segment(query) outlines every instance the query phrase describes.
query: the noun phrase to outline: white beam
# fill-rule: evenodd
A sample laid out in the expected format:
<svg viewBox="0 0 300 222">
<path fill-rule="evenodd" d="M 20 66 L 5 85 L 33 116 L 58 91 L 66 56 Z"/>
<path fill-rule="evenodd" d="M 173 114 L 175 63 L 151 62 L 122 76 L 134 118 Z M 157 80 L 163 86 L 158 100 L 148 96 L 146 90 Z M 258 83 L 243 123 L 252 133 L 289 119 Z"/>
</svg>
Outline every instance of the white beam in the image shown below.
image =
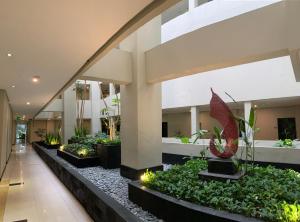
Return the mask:
<svg viewBox="0 0 300 222">
<path fill-rule="evenodd" d="M 131 53 L 129 52 L 118 49 L 112 49 L 109 53 L 96 63 L 88 70 L 84 74 L 82 77 L 84 79 L 94 80 L 108 82 L 115 82 L 121 84 L 127 84 L 131 83 L 132 79 L 132 64 Z"/>
<path fill-rule="evenodd" d="M 298 21 L 300 20 L 300 14 L 296 12 L 300 10 L 300 1 L 293 2 L 289 1 L 282 1 L 223 21 L 194 31 L 169 41 L 146 52 L 147 76 L 148 82 L 153 83 L 176 78 L 197 73 L 258 61 L 282 56 L 289 55 L 290 49 L 296 49 L 300 48 Z"/>
</svg>

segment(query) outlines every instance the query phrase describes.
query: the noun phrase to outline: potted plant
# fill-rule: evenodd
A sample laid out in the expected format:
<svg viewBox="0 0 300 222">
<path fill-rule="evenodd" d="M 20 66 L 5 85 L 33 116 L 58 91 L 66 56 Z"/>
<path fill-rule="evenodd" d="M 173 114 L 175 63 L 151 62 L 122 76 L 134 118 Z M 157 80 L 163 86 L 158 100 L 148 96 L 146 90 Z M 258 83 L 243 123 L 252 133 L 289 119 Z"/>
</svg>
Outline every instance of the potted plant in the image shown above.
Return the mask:
<svg viewBox="0 0 300 222">
<path fill-rule="evenodd" d="M 96 152 L 100 159 L 100 164 L 103 168 L 108 169 L 119 168 L 121 163 L 121 142 L 119 138 L 112 140 L 108 138 L 106 139 L 99 139 L 97 145 Z"/>
<path fill-rule="evenodd" d="M 44 144 L 42 145 L 48 149 L 58 149 L 60 145 L 60 138 L 59 134 L 57 134 L 47 133 L 45 136 Z"/>
<path fill-rule="evenodd" d="M 104 123 L 105 123 L 109 130 L 109 134 L 106 138 L 102 139 L 102 138 L 98 139 L 98 143 L 97 146 L 96 151 L 100 158 L 100 163 L 102 167 L 110 169 L 120 167 L 121 161 L 121 142 L 117 134 L 117 126 L 120 122 L 120 100 L 117 93 L 112 99 L 110 107 L 104 98 L 103 93 L 101 86 L 101 83 L 99 83 L 99 88 L 102 95 L 101 95 L 105 108 L 101 110 L 101 114 L 105 119 Z"/>
</svg>

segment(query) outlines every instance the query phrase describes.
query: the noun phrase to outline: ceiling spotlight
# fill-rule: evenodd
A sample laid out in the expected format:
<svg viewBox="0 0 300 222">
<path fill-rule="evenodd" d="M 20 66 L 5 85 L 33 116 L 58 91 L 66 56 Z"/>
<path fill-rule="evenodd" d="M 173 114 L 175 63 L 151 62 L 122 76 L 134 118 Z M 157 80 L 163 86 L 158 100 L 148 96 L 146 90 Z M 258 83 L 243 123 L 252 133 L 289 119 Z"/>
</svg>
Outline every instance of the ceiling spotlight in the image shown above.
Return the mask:
<svg viewBox="0 0 300 222">
<path fill-rule="evenodd" d="M 11 88 L 15 88 L 17 86 L 13 85 L 12 84 Z"/>
<path fill-rule="evenodd" d="M 26 105 L 30 105 L 30 102 L 27 102 Z"/>
<path fill-rule="evenodd" d="M 12 54 L 10 53 L 7 54 L 8 57 L 12 57 Z"/>
<path fill-rule="evenodd" d="M 39 82 L 40 78 L 39 76 L 33 76 L 32 78 L 32 82 L 36 83 Z"/>
<path fill-rule="evenodd" d="M 254 105 L 254 108 L 257 108 L 257 105 Z"/>
</svg>

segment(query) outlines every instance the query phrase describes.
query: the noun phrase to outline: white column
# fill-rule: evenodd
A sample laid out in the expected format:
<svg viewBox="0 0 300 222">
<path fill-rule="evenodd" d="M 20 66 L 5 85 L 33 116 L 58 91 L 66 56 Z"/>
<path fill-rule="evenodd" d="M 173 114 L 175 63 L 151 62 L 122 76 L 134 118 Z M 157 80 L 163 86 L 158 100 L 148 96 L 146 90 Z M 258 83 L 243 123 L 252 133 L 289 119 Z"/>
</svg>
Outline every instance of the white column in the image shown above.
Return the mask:
<svg viewBox="0 0 300 222">
<path fill-rule="evenodd" d="M 199 129 L 199 108 L 195 106 L 193 107 L 191 107 L 191 133 L 192 135 L 196 133 Z"/>
<path fill-rule="evenodd" d="M 189 0 L 189 11 L 194 9 L 196 6 L 196 0 Z"/>
<path fill-rule="evenodd" d="M 91 81 L 89 82 L 90 86 L 90 91 L 91 109 L 91 133 L 93 136 L 100 131 L 101 131 L 100 112 L 100 89 L 97 81 Z"/>
<path fill-rule="evenodd" d="M 113 83 L 109 83 L 109 95 L 112 96 L 116 94 L 115 92 L 115 88 Z"/>
<path fill-rule="evenodd" d="M 77 120 L 76 111 L 76 91 L 74 90 L 75 86 L 73 85 L 72 84 L 63 94 L 63 111 L 64 109 L 63 116 L 63 131 L 64 143 L 67 143 L 68 139 L 70 139 L 74 134 L 74 129 L 76 125 L 76 118 Z"/>
<path fill-rule="evenodd" d="M 244 117 L 247 122 L 249 119 L 251 109 L 252 105 L 252 103 L 250 102 L 244 102 Z M 248 137 L 249 135 L 251 139 L 252 137 L 252 131 L 248 125 L 249 124 L 245 124 L 245 128 L 246 132 L 250 132 L 249 133 Z"/>
<path fill-rule="evenodd" d="M 120 46 L 120 48 L 132 52 L 133 66 L 133 80 L 131 84 L 121 86 L 121 124 L 122 158 L 121 175 L 134 179 L 138 178 L 148 167 L 151 170 L 162 169 L 162 142 L 161 127 L 162 121 L 161 98 L 161 83 L 151 84 L 147 83 L 145 63 L 145 54 L 144 52 L 160 44 L 161 40 L 161 21 L 160 16 L 155 18 L 127 38 Z"/>
</svg>

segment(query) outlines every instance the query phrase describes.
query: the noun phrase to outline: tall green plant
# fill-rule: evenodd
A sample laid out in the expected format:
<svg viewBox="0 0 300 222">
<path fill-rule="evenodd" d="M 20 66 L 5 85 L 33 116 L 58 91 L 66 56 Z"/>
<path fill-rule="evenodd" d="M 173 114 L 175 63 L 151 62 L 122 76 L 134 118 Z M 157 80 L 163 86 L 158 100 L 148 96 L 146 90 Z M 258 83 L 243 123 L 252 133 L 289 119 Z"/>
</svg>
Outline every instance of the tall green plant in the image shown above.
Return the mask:
<svg viewBox="0 0 300 222">
<path fill-rule="evenodd" d="M 239 125 L 239 128 L 242 134 L 243 147 L 241 151 L 241 155 L 240 159 L 242 159 L 244 152 L 244 148 L 245 150 L 245 171 L 249 170 L 247 169 L 249 161 L 251 161 L 253 167 L 255 159 L 255 136 L 256 134 L 260 129 L 256 127 L 256 121 L 257 117 L 256 116 L 256 112 L 255 108 L 251 107 L 248 119 L 247 120 L 244 118 L 239 116 L 235 116 L 235 118 Z M 229 96 L 233 101 L 233 102 L 237 103 L 233 98 L 232 96 L 225 92 L 225 94 Z"/>
<path fill-rule="evenodd" d="M 111 106 L 108 105 L 103 95 L 104 94 L 102 90 L 101 84 L 99 81 L 98 85 L 101 93 L 101 97 L 103 102 L 105 106 L 106 107 L 101 110 L 101 114 L 104 116 L 105 120 L 104 122 L 107 127 L 109 130 L 109 139 L 112 140 L 112 141 L 117 139 L 117 126 L 120 122 L 120 100 L 117 93 L 113 96 L 116 96 L 112 99 L 112 103 Z"/>
<path fill-rule="evenodd" d="M 78 81 L 75 83 L 76 99 L 76 100 L 77 120 L 75 128 L 75 135 L 86 136 L 87 133 L 85 132 L 88 131 L 84 128 L 83 124 L 84 118 L 83 120 L 85 108 L 85 100 L 84 95 L 85 95 L 87 91 L 87 87 L 86 80 L 82 83 Z"/>
</svg>

